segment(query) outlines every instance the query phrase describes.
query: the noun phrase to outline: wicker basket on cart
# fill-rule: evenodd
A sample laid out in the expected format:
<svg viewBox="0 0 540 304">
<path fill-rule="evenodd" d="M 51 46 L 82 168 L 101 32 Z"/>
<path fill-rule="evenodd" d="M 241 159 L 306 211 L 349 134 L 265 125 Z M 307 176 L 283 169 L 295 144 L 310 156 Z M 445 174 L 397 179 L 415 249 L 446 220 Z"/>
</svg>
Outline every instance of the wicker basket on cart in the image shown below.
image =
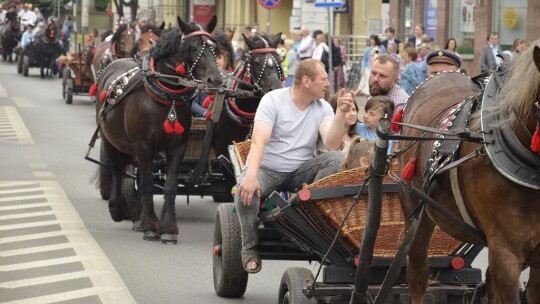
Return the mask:
<svg viewBox="0 0 540 304">
<path fill-rule="evenodd" d="M 405 219 L 402 211 L 398 193 L 393 193 L 383 193 L 382 200 L 381 221 L 375 245 L 374 256 L 383 257 L 395 257 L 404 235 Z M 352 196 L 334 198 L 309 201 L 310 206 L 299 204 L 301 210 L 304 215 L 311 219 L 310 222 L 322 232 L 327 231 L 328 225 L 336 232 L 352 203 Z M 364 195 L 346 220 L 341 230 L 341 238 L 354 252 L 358 252 L 367 217 L 367 208 L 368 196 Z M 355 168 L 331 175 L 305 186 L 306 189 L 316 189 L 349 185 L 358 185 L 364 182 L 366 175 L 366 168 Z M 456 252 L 463 244 L 436 227 L 432 237 L 428 255 L 433 256 L 449 256 Z M 234 149 L 241 166 L 243 167 L 250 149 L 250 142 L 233 143 Z M 384 184 L 396 183 L 391 177 L 387 176 L 382 180 Z M 392 170 L 397 173 L 397 164 L 394 164 Z M 332 239 L 334 235 L 326 235 L 327 238 Z M 322 217 L 326 224 L 317 219 Z"/>
</svg>

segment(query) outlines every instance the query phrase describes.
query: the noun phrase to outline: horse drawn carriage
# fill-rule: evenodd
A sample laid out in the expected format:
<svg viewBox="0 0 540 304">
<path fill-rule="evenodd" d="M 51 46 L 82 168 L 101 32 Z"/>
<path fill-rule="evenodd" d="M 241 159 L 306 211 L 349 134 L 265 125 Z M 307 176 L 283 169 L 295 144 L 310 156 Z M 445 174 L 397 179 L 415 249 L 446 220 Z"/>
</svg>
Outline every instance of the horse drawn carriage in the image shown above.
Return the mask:
<svg viewBox="0 0 540 304">
<path fill-rule="evenodd" d="M 67 62 L 63 64 L 62 73 L 62 97 L 66 104 L 72 104 L 74 95 L 89 95 L 90 88 L 95 82 L 91 64 L 93 60 L 93 55 L 95 51 L 93 46 L 88 46 L 83 49 L 78 44 L 78 52 L 72 53 L 67 57 Z"/>
<path fill-rule="evenodd" d="M 29 76 L 29 68 L 40 68 L 40 77 L 44 79 L 46 75 L 56 75 L 58 71 L 55 61 L 62 53 L 65 50 L 63 46 L 64 42 L 60 31 L 55 22 L 53 22 L 48 24 L 46 28 L 35 34 L 34 41 L 33 43 L 25 48 L 20 50 L 20 55 L 18 53 L 17 72 L 25 77 Z"/>
<path fill-rule="evenodd" d="M 402 115 L 402 122 L 385 118 L 379 122 L 376 156 L 366 176 L 363 169 L 342 172 L 322 179 L 287 197 L 275 191 L 265 202 L 259 216 L 259 255 L 263 259 L 318 261 L 321 267 L 315 277 L 309 269 L 291 268 L 284 273 L 279 290 L 279 303 L 487 303 L 538 303 L 540 296 L 538 286 L 538 248 L 540 241 L 537 224 L 540 214 L 537 203 L 540 186 L 538 176 L 540 145 L 540 40 L 513 62 L 494 67 L 490 73 L 472 79 L 460 73 L 442 73 L 427 80 L 412 94 Z M 225 297 L 241 297 L 246 290 L 248 277 L 242 266 L 240 224 L 232 204 L 221 204 L 216 213 L 214 236 L 214 283 L 216 294 Z M 484 245 L 488 247 L 489 264 L 484 283 L 480 271 L 470 265 Z M 241 145 L 232 153 L 237 175 L 248 153 Z M 386 153 L 389 139 L 399 139 L 401 150 L 388 159 Z M 520 272 L 529 266 L 530 271 L 525 291 L 520 281 Z M 368 179 L 368 200 L 362 199 L 364 179 Z M 390 135 L 391 124 L 401 127 L 400 135 Z M 399 165 L 397 171 L 392 164 L 397 157 Z"/>
<path fill-rule="evenodd" d="M 356 284 L 368 284 L 367 296 L 374 299 L 379 291 L 384 290 L 389 296 L 387 303 L 407 303 L 409 299 L 404 270 L 399 268 L 394 285 L 383 287 L 383 282 L 405 236 L 405 220 L 399 200 L 397 182 L 387 175 L 379 183 L 370 175 L 368 185 L 363 184 L 368 180 L 368 171 L 365 167 L 343 171 L 317 181 L 296 193 L 288 194 L 274 192 L 265 202 L 259 215 L 259 253 L 262 259 L 312 261 L 320 263 L 322 270 L 322 280 L 317 280 L 309 269 L 297 267 L 287 269 L 283 275 L 279 290 L 279 303 L 349 303 Z M 432 280 L 426 298 L 430 303 L 470 303 L 475 297 L 480 298 L 481 271 L 470 265 L 483 247 L 460 242 L 436 228 L 429 251 Z M 214 284 L 217 295 L 225 297 L 242 297 L 247 287 L 248 273 L 243 270 L 240 254 L 241 244 L 240 224 L 233 204 L 223 204 L 218 207 L 215 218 L 213 259 Z M 359 251 L 362 241 L 370 238 L 365 233 L 368 217 L 368 190 L 370 206 L 379 200 L 382 208 L 379 232 L 374 243 L 373 260 L 367 274 L 359 272 L 358 265 L 370 261 L 362 260 Z M 230 155 L 237 175 L 243 167 L 248 153 L 250 141 L 233 144 Z M 381 176 L 387 174 L 388 170 L 397 171 L 397 163 L 387 164 L 385 151 L 374 164 L 382 165 Z M 363 277 L 365 281 L 359 282 L 358 277 Z"/>
</svg>

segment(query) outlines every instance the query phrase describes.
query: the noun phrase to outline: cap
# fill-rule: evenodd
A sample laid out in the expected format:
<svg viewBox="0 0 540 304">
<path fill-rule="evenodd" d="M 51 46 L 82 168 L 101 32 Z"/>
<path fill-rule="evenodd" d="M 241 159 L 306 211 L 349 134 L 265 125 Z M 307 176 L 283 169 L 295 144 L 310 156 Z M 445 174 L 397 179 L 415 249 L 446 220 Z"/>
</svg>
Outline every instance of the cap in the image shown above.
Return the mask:
<svg viewBox="0 0 540 304">
<path fill-rule="evenodd" d="M 427 42 L 426 42 L 419 44 L 417 47 L 418 50 L 423 49 L 431 50 L 431 44 Z"/>
<path fill-rule="evenodd" d="M 30 22 L 26 24 L 28 25 L 26 26 L 30 27 L 35 28 L 35 24 L 31 22 Z"/>
<path fill-rule="evenodd" d="M 461 66 L 461 58 L 457 55 L 454 53 L 444 50 L 437 50 L 430 53 L 426 56 L 426 61 L 428 65 L 434 63 L 445 63 L 454 65 L 458 68 L 462 67 Z"/>
</svg>

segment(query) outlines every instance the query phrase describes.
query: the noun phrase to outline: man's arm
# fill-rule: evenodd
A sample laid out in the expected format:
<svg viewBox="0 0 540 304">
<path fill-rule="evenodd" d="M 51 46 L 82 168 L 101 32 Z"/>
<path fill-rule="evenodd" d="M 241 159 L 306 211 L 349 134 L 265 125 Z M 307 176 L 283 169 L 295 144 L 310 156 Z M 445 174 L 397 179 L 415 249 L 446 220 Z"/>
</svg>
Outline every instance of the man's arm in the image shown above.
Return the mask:
<svg viewBox="0 0 540 304">
<path fill-rule="evenodd" d="M 346 133 L 347 135 L 348 127 L 346 124 L 346 115 L 349 109 L 353 106 L 354 100 L 354 92 L 346 93 L 342 88 L 338 94 L 337 105 L 336 113 L 333 121 L 323 121 L 319 127 L 319 131 L 324 144 L 327 149 L 332 150 L 337 150 L 341 148 L 343 142 L 343 138 Z"/>
<path fill-rule="evenodd" d="M 260 187 L 258 179 L 258 173 L 262 160 L 266 144 L 268 143 L 272 132 L 272 126 L 264 122 L 256 120 L 254 123 L 251 145 L 247 163 L 248 163 L 246 175 L 240 183 L 238 191 L 239 191 L 240 198 L 244 205 L 250 205 L 254 194 L 260 194 Z"/>
</svg>

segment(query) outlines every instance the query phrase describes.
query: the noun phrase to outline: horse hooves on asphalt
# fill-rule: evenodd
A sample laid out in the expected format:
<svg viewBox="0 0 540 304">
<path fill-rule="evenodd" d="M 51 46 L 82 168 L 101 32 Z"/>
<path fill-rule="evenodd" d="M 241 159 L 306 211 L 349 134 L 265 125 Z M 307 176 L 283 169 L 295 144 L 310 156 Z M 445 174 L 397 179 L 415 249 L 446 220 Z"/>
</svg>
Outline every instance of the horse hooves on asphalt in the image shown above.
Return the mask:
<svg viewBox="0 0 540 304">
<path fill-rule="evenodd" d="M 160 240 L 160 236 L 156 232 L 150 231 L 145 231 L 143 235 L 143 240 L 152 241 L 156 241 Z"/>
<path fill-rule="evenodd" d="M 178 236 L 179 235 L 175 234 L 163 233 L 165 234 L 161 234 L 161 242 L 164 244 L 177 244 Z"/>
</svg>

